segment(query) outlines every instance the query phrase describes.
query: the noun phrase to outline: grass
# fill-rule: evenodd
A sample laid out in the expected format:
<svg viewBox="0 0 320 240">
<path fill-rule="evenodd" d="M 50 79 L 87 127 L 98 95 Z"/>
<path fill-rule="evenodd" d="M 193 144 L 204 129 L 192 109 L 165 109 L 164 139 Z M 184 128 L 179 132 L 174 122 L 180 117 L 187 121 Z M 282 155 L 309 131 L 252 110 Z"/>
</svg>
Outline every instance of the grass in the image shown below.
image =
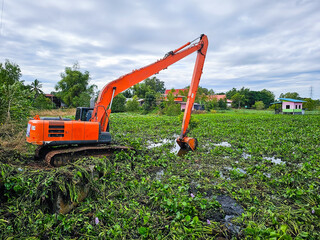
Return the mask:
<svg viewBox="0 0 320 240">
<path fill-rule="evenodd" d="M 320 146 L 320 115 L 277 115 L 261 112 L 246 111 L 209 114 L 199 114 L 193 116 L 195 123 L 188 136 L 197 138 L 199 142 L 198 150 L 178 157 L 174 149 L 174 140 L 180 132 L 181 126 L 178 117 L 151 115 L 141 115 L 130 113 L 112 114 L 110 128 L 115 144 L 133 146 L 136 151 L 119 153 L 110 158 L 92 158 L 80 160 L 73 164 L 57 169 L 41 169 L 28 166 L 29 158 L 22 154 L 4 149 L 0 150 L 0 169 L 1 173 L 0 182 L 1 203 L 0 214 L 0 238 L 20 238 L 33 237 L 37 239 L 53 238 L 80 239 L 127 239 L 131 238 L 146 239 L 204 239 L 222 237 L 228 239 L 320 239 Z M 54 205 L 58 192 L 67 202 L 77 202 L 84 186 L 90 189 L 88 197 L 67 214 L 54 214 Z M 225 208 L 223 202 L 218 201 L 221 197 L 233 199 L 244 211 L 241 215 L 231 211 L 233 207 Z M 235 216 L 229 221 L 224 221 L 230 214 Z M 223 141 L 229 143 L 220 145 Z"/>
<path fill-rule="evenodd" d="M 61 109 L 44 110 L 33 110 L 30 115 L 32 116 L 32 117 L 36 115 L 43 116 L 51 117 L 64 116 L 75 116 L 76 109 L 74 108 L 59 108 Z"/>
</svg>

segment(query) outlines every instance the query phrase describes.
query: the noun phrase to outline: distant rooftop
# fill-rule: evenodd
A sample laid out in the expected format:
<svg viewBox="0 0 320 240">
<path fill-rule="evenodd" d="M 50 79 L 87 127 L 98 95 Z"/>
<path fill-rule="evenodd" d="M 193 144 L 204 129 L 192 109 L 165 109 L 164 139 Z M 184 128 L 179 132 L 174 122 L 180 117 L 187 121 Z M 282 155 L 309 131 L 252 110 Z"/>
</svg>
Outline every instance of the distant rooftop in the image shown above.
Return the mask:
<svg viewBox="0 0 320 240">
<path fill-rule="evenodd" d="M 174 91 L 173 91 L 170 89 L 167 90 L 165 90 L 165 94 L 169 94 L 170 91 L 172 91 L 172 94 L 175 95 L 179 94 L 179 91 L 185 91 L 189 89 L 174 89 Z"/>
<path fill-rule="evenodd" d="M 279 100 L 283 101 L 292 102 L 300 103 L 303 102 L 307 102 L 305 101 L 296 99 L 286 98 L 279 98 Z"/>
</svg>

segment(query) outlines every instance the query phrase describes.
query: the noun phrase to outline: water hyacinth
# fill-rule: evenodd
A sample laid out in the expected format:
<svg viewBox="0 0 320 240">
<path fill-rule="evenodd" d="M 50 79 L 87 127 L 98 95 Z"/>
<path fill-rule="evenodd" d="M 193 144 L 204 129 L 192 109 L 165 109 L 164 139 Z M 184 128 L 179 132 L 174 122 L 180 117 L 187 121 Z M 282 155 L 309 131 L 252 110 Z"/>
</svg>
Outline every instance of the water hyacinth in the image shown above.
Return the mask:
<svg viewBox="0 0 320 240">
<path fill-rule="evenodd" d="M 210 225 L 211 223 L 209 219 L 207 219 L 207 224 Z"/>
<path fill-rule="evenodd" d="M 193 199 L 194 197 L 196 196 L 192 193 L 190 194 Z"/>
<path fill-rule="evenodd" d="M 95 219 L 95 224 L 98 225 L 99 223 L 99 218 L 97 216 Z"/>
</svg>

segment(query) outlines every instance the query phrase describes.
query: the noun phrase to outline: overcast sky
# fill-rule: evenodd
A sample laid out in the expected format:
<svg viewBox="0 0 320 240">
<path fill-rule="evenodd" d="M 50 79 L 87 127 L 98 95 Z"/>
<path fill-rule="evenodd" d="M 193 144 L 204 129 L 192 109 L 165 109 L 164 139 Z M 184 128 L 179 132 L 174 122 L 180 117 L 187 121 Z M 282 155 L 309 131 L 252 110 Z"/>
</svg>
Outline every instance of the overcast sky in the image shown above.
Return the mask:
<svg viewBox="0 0 320 240">
<path fill-rule="evenodd" d="M 96 84 L 100 89 L 107 83 L 127 73 L 151 63 L 163 57 L 168 51 L 173 50 L 203 34 L 208 36 L 209 46 L 200 86 L 212 89 L 216 92 L 226 92 L 234 87 L 238 89 L 242 87 L 258 90 L 267 89 L 273 92 L 276 97 L 285 92 L 298 92 L 300 96 L 320 99 L 320 0 L 314 0 L 205 0 L 201 1 L 183 0 L 90 0 L 44 0 L 0 0 L 2 9 L 0 31 L 0 63 L 7 59 L 19 65 L 23 74 L 22 78 L 29 84 L 36 78 L 43 84 L 43 90 L 47 93 L 53 92 L 55 84 L 61 79 L 60 74 L 67 66 L 71 67 L 78 61 L 81 71 L 90 71 L 91 84 Z M 196 53 L 173 65 L 155 76 L 165 82 L 166 88 L 181 88 L 190 84 Z"/>
</svg>

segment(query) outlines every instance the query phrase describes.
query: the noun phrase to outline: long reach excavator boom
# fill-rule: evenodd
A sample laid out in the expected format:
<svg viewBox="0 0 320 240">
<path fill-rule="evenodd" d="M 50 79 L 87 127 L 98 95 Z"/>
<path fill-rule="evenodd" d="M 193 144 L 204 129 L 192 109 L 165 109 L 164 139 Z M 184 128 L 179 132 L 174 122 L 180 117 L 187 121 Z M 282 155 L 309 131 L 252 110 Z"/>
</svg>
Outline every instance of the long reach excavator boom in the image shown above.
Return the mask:
<svg viewBox="0 0 320 240">
<path fill-rule="evenodd" d="M 168 67 L 176 62 L 197 51 L 197 56 L 195 64 L 191 83 L 187 99 L 187 102 L 182 125 L 181 134 L 177 140 L 180 147 L 195 150 L 196 146 L 196 140 L 188 137 L 186 135 L 196 94 L 201 76 L 208 46 L 208 40 L 206 35 L 202 34 L 200 37 L 188 43 L 173 51 L 168 52 L 165 57 L 151 64 L 127 74 L 107 84 L 101 91 L 93 109 L 85 108 L 78 108 L 74 122 L 68 119 L 54 118 L 40 118 L 37 116 L 28 122 L 27 137 L 27 142 L 40 146 L 36 152 L 36 156 L 41 156 L 45 158 L 49 165 L 59 165 L 57 161 L 53 161 L 54 156 L 58 156 L 67 151 L 65 146 L 63 151 L 59 151 L 55 146 L 53 153 L 49 146 L 81 145 L 81 151 L 88 151 L 88 149 L 95 151 L 100 148 L 91 147 L 93 145 L 111 143 L 111 136 L 108 130 L 110 117 L 112 106 L 112 102 L 115 96 L 138 83 Z M 73 154 L 79 150 L 72 150 Z M 91 145 L 87 148 L 84 145 Z M 198 42 L 193 43 L 198 39 Z"/>
</svg>

